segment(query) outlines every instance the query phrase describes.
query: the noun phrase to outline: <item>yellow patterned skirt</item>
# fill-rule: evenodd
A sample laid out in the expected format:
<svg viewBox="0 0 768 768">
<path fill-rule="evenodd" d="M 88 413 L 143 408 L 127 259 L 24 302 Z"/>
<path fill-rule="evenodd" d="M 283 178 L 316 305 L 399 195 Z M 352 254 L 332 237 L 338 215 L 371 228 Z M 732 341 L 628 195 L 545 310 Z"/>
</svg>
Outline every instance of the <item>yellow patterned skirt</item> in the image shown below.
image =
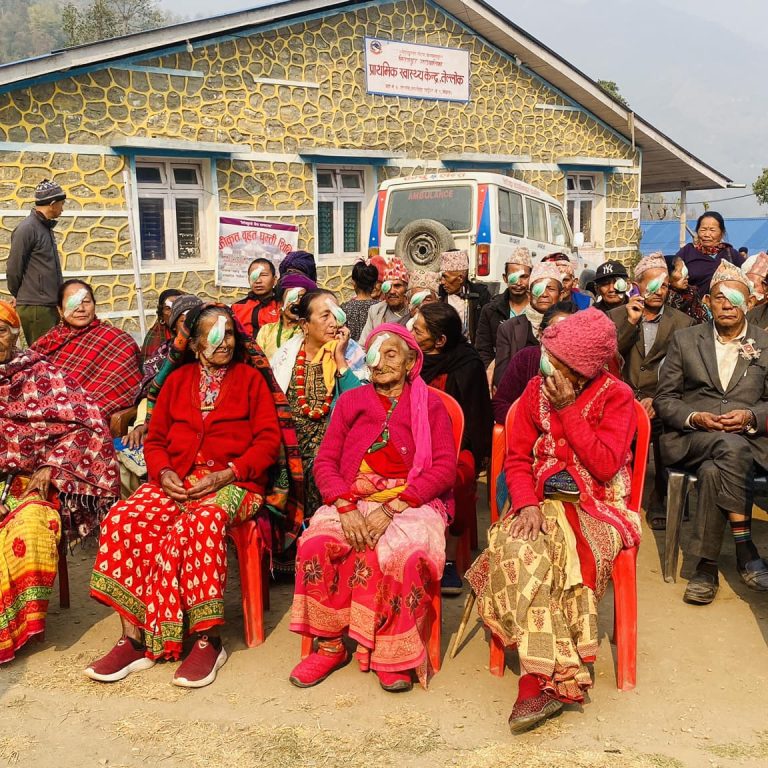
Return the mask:
<svg viewBox="0 0 768 768">
<path fill-rule="evenodd" d="M 58 559 L 58 543 L 62 532 L 59 515 L 54 505 L 35 495 L 14 507 L 0 523 L 0 663 L 11 661 L 16 652 L 34 635 L 44 632 L 48 603 L 57 571 Z M 12 493 L 18 490 L 12 487 Z"/>
<path fill-rule="evenodd" d="M 620 535 L 611 525 L 588 515 L 577 505 L 548 500 L 541 505 L 542 513 L 550 524 L 552 532 L 528 541 L 510 536 L 515 516 L 505 517 L 490 529 L 488 546 L 465 575 L 477 597 L 477 610 L 484 623 L 504 644 L 517 646 L 522 673 L 535 674 L 544 688 L 563 701 L 583 701 L 583 691 L 593 684 L 586 664 L 594 661 L 598 647 L 597 606 L 610 578 L 614 560 L 622 546 Z"/>
</svg>

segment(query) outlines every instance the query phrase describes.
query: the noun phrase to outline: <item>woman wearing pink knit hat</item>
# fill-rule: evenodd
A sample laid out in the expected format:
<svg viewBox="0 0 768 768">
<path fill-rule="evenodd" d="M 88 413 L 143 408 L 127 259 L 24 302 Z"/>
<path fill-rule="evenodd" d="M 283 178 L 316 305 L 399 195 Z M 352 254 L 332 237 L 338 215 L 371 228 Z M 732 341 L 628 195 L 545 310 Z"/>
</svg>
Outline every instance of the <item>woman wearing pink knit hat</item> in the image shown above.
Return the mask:
<svg viewBox="0 0 768 768">
<path fill-rule="evenodd" d="M 514 734 L 528 729 L 560 711 L 565 703 L 582 703 L 592 680 L 587 665 L 594 661 L 598 649 L 597 604 L 610 578 L 614 559 L 623 547 L 637 546 L 640 536 L 640 517 L 626 507 L 630 492 L 630 445 L 637 431 L 632 390 L 604 369 L 618 348 L 614 324 L 601 312 L 591 307 L 547 328 L 542 336 L 541 374 L 530 382 L 518 403 L 514 444 L 506 459 L 505 470 L 511 503 L 504 517 L 489 531 L 489 545 L 466 575 L 475 593 L 480 616 L 495 636 L 506 645 L 517 645 L 521 669 L 518 696 L 508 722 Z"/>
</svg>

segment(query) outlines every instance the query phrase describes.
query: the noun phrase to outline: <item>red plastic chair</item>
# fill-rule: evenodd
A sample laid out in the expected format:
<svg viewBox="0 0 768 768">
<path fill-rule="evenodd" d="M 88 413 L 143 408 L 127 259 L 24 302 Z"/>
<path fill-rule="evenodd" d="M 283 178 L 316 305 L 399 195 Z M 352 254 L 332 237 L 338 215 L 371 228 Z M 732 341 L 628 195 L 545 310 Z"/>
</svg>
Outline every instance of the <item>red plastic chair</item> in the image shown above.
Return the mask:
<svg viewBox="0 0 768 768">
<path fill-rule="evenodd" d="M 622 549 L 614 562 L 612 577 L 614 588 L 614 627 L 613 640 L 617 647 L 617 687 L 624 691 L 633 689 L 636 684 L 637 630 L 637 607 L 636 564 L 638 547 Z M 649 417 L 639 402 L 635 401 L 635 409 L 638 426 L 632 471 L 632 484 L 628 508 L 639 513 L 643 493 L 651 430 Z M 492 634 L 490 645 L 490 672 L 497 676 L 503 676 L 505 668 L 504 645 Z M 508 411 L 505 427 L 507 451 L 513 438 L 513 425 L 517 402 Z M 491 522 L 498 520 L 498 509 L 491 507 Z M 495 506 L 495 494 L 492 502 Z"/>
<path fill-rule="evenodd" d="M 246 645 L 251 648 L 262 644 L 265 638 L 263 615 L 265 610 L 269 610 L 269 590 L 268 563 L 263 541 L 257 525 L 254 520 L 250 519 L 228 529 L 228 535 L 235 545 L 240 572 L 242 604 Z"/>
<path fill-rule="evenodd" d="M 427 651 L 433 671 L 438 672 L 441 667 L 441 646 L 442 612 L 440 585 L 438 581 L 431 585 L 432 591 L 430 596 L 432 609 L 428 614 L 426 632 L 428 638 L 427 645 Z M 463 412 L 455 399 L 440 390 L 430 387 L 431 391 L 438 395 L 448 412 L 451 422 L 458 455 L 461 449 L 464 427 L 464 417 Z M 305 634 L 302 638 L 301 655 L 303 660 L 312 652 L 314 637 Z M 359 649 L 357 653 L 361 668 L 367 669 L 365 649 Z M 468 546 L 470 532 L 466 531 L 462 539 Z"/>
<path fill-rule="evenodd" d="M 499 510 L 497 504 L 497 487 L 498 479 L 503 469 L 504 458 L 506 451 L 506 446 L 505 427 L 499 424 L 495 424 L 492 437 L 492 447 L 488 479 L 489 487 L 489 500 L 490 518 L 492 523 L 499 519 Z"/>
</svg>

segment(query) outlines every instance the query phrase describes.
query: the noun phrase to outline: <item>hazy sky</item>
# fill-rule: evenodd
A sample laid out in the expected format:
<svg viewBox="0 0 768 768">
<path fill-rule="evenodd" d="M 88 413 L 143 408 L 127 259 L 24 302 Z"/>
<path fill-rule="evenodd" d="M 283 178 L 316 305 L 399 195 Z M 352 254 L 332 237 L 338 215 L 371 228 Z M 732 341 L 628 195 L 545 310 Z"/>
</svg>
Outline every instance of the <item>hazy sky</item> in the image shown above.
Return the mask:
<svg viewBox="0 0 768 768">
<path fill-rule="evenodd" d="M 751 184 L 768 162 L 768 79 L 766 72 L 765 34 L 768 29 L 768 3 L 764 0 L 605 0 L 487 0 L 505 16 L 592 77 L 616 81 L 626 99 L 638 114 L 704 161 L 738 182 L 747 184 L 747 190 L 689 194 L 689 200 L 708 200 L 728 216 L 768 215 L 768 206 L 758 206 L 751 194 Z M 159 0 L 163 7 L 183 16 L 208 15 L 213 6 L 218 14 L 261 5 L 247 0 L 219 0 L 212 6 L 209 0 Z M 700 205 L 691 207 L 701 213 Z"/>
</svg>

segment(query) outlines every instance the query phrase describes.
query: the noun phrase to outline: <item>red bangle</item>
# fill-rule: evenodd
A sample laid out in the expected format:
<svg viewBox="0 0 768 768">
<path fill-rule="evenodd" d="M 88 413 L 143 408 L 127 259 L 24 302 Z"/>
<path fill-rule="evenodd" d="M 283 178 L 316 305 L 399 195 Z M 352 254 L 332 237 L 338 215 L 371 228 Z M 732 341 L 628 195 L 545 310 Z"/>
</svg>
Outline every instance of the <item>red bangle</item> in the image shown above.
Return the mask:
<svg viewBox="0 0 768 768">
<path fill-rule="evenodd" d="M 236 480 L 241 480 L 241 478 L 237 469 L 233 462 L 229 461 L 231 462 L 228 462 L 227 466 L 233 473 L 235 481 Z"/>
<path fill-rule="evenodd" d="M 348 503 L 341 506 L 336 506 L 337 512 L 340 514 L 345 514 L 352 511 L 357 509 L 357 505 L 353 503 Z"/>
</svg>

